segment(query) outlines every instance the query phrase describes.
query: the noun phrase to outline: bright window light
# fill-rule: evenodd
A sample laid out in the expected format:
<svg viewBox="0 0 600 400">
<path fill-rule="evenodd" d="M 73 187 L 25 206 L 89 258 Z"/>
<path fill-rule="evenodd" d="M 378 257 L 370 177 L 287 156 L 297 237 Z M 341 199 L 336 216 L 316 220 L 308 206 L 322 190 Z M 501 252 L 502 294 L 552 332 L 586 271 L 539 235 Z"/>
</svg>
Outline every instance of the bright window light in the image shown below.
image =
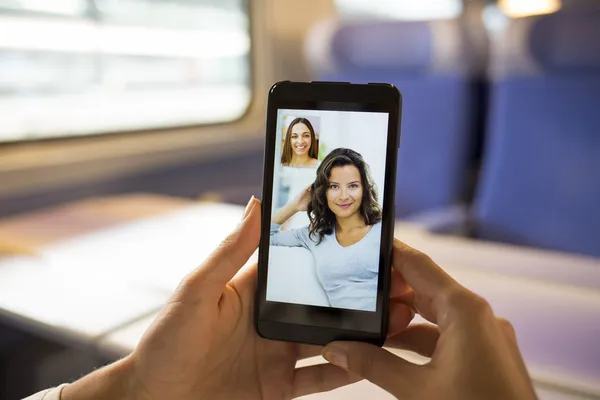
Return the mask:
<svg viewBox="0 0 600 400">
<path fill-rule="evenodd" d="M 227 122 L 240 118 L 250 104 L 250 39 L 248 15 L 244 0 L 0 0 L 0 127 L 0 143 L 42 138 L 71 136 Z"/>
<path fill-rule="evenodd" d="M 524 17 L 534 15 L 547 14 L 555 12 L 561 8 L 561 0 L 499 0 L 499 6 L 506 15 L 512 18 Z"/>
<path fill-rule="evenodd" d="M 63 21 L 41 20 L 32 18 L 0 17 L 0 49 L 78 53 L 91 53 L 96 52 L 136 56 L 156 56 L 206 58 L 244 56 L 249 52 L 250 42 L 247 32 L 226 30 L 220 31 L 214 29 L 203 31 L 180 31 L 157 28 L 122 26 L 114 26 L 99 24 L 89 21 Z M 217 35 L 219 40 L 214 40 Z"/>
<path fill-rule="evenodd" d="M 58 14 L 77 15 L 85 12 L 87 5 L 85 0 L 0 0 L 0 7 L 4 8 L 22 10 L 34 11 Z"/>
<path fill-rule="evenodd" d="M 335 2 L 341 14 L 353 17 L 373 17 L 387 19 L 422 20 L 452 18 L 459 16 L 462 11 L 462 0 L 380 0 L 376 1 L 368 0 L 336 0 Z"/>
</svg>

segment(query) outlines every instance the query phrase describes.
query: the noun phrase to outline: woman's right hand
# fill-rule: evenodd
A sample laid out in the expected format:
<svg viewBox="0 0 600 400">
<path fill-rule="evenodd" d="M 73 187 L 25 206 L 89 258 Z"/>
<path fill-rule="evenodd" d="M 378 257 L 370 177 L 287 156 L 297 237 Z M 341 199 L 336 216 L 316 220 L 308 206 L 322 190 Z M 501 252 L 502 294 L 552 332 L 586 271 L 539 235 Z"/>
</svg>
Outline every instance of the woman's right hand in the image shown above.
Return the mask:
<svg viewBox="0 0 600 400">
<path fill-rule="evenodd" d="M 333 342 L 324 349 L 324 357 L 334 364 L 371 381 L 397 397 L 404 399 L 425 399 L 438 398 L 467 400 L 476 399 L 536 399 L 533 387 L 519 350 L 514 330 L 509 322 L 494 315 L 490 306 L 485 300 L 457 283 L 427 256 L 396 240 L 394 241 L 392 293 L 399 282 L 411 288 L 402 295 L 402 301 L 415 309 L 423 317 L 434 324 L 413 325 L 388 338 L 387 346 L 409 350 L 430 358 L 430 362 L 424 365 L 415 365 L 381 348 L 364 343 L 346 342 Z"/>
<path fill-rule="evenodd" d="M 305 188 L 301 192 L 288 202 L 285 206 L 280 209 L 276 211 L 272 218 L 272 222 L 276 224 L 282 225 L 290 218 L 298 212 L 307 211 L 308 205 L 310 201 L 311 195 L 311 184 Z"/>
<path fill-rule="evenodd" d="M 292 201 L 293 206 L 297 213 L 298 212 L 307 211 L 308 205 L 311 199 L 311 191 L 312 183 L 302 190 L 302 192 L 297 195 Z"/>
</svg>

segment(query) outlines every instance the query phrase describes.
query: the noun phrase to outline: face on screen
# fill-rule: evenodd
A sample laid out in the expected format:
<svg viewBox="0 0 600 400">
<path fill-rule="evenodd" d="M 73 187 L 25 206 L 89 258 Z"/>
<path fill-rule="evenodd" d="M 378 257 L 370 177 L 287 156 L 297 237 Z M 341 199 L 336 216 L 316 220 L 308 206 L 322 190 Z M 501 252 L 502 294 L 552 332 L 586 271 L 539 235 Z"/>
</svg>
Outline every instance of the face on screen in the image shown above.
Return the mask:
<svg viewBox="0 0 600 400">
<path fill-rule="evenodd" d="M 376 312 L 378 278 L 380 261 L 382 206 L 386 160 L 388 114 L 379 112 L 307 110 L 291 110 L 279 109 L 278 116 L 271 221 L 269 259 L 267 278 L 267 301 Z"/>
</svg>

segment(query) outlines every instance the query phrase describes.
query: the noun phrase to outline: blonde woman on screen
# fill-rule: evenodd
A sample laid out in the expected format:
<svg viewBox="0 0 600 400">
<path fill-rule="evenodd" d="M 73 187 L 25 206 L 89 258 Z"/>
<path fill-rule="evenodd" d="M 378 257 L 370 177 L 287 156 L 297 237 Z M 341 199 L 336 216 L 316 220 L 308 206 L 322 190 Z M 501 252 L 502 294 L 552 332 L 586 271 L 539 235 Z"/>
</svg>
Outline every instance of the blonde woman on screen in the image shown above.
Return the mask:
<svg viewBox="0 0 600 400">
<path fill-rule="evenodd" d="M 287 130 L 282 152 L 281 163 L 283 166 L 294 167 L 316 167 L 318 163 L 318 154 L 316 137 L 314 129 L 309 120 L 305 118 L 296 118 L 290 124 Z"/>
</svg>

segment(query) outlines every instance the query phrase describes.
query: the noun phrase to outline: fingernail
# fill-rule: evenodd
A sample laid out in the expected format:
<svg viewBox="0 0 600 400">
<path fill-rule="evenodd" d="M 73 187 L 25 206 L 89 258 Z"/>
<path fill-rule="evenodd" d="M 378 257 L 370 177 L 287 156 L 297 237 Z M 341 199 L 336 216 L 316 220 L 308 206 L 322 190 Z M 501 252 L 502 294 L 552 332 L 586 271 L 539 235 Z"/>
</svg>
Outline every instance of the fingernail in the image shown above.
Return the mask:
<svg viewBox="0 0 600 400">
<path fill-rule="evenodd" d="M 254 203 L 254 196 L 252 195 L 245 209 L 242 220 L 244 220 L 250 213 L 253 207 Z"/>
<path fill-rule="evenodd" d="M 326 348 L 323 352 L 323 357 L 329 362 L 339 367 L 344 369 L 348 369 L 348 362 L 346 354 L 338 348 Z"/>
</svg>

